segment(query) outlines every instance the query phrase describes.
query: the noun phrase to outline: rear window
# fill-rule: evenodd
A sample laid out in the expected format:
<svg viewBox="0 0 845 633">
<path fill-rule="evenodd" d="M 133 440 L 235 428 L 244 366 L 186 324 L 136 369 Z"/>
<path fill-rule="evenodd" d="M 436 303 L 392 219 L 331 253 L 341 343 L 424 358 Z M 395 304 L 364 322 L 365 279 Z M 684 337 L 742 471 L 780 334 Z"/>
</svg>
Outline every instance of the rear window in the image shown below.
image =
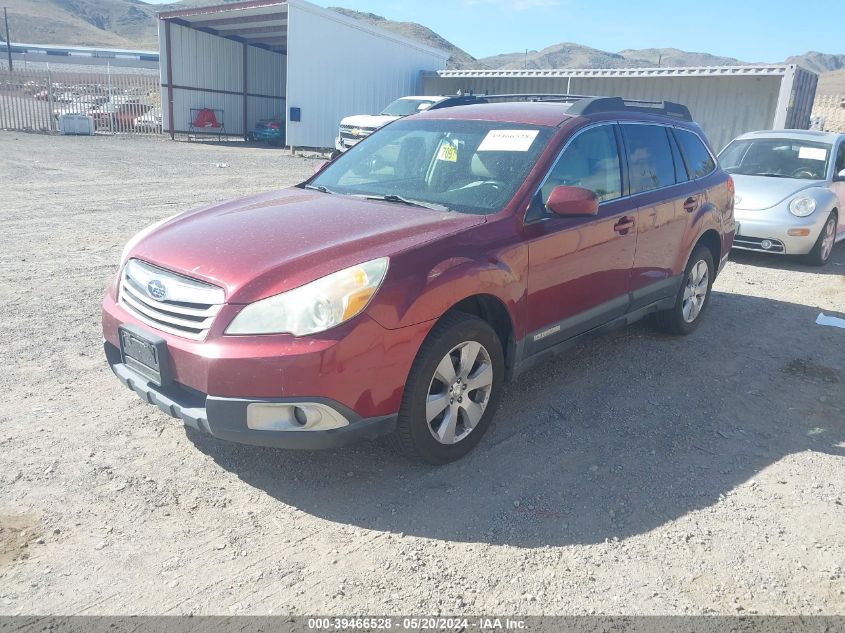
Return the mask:
<svg viewBox="0 0 845 633">
<path fill-rule="evenodd" d="M 675 168 L 668 136 L 664 126 L 622 124 L 621 128 L 626 143 L 631 194 L 648 191 L 675 184 Z"/>
<path fill-rule="evenodd" d="M 716 164 L 710 153 L 698 135 L 688 131 L 676 128 L 675 131 L 676 136 L 686 160 L 689 173 L 692 178 L 701 178 L 711 173 L 716 168 Z"/>
</svg>

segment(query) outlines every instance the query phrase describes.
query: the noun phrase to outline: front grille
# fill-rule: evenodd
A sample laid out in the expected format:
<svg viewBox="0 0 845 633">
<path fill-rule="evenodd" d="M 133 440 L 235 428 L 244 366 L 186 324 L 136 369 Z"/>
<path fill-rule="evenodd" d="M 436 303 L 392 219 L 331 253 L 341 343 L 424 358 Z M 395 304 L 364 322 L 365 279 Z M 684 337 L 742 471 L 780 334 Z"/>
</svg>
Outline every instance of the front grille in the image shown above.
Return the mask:
<svg viewBox="0 0 845 633">
<path fill-rule="evenodd" d="M 733 246 L 740 249 L 781 254 L 785 253 L 785 247 L 783 242 L 777 239 L 771 238 L 761 238 L 737 235 L 739 236 L 735 236 Z M 763 248 L 763 241 L 772 243 L 768 249 Z"/>
<path fill-rule="evenodd" d="M 193 340 L 201 340 L 205 338 L 215 318 L 222 308 L 225 300 L 224 292 L 221 288 L 162 269 L 134 259 L 128 262 L 122 271 L 118 299 L 119 305 L 140 321 L 158 330 Z"/>
<path fill-rule="evenodd" d="M 370 135 L 375 130 L 372 128 L 357 128 L 353 126 L 340 126 L 340 137 L 343 139 L 353 141 L 358 141 Z"/>
</svg>

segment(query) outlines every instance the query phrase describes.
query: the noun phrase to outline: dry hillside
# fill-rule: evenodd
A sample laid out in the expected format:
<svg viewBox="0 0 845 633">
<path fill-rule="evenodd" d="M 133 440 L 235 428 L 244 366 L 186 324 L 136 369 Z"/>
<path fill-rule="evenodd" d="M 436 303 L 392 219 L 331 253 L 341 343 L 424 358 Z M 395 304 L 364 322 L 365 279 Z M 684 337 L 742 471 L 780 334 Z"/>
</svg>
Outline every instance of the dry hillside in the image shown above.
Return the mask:
<svg viewBox="0 0 845 633">
<path fill-rule="evenodd" d="M 135 0 L 4 0 L 3 4 L 8 7 L 11 37 L 14 42 L 152 49 L 157 49 L 157 27 L 155 15 L 157 9 L 151 5 Z"/>
</svg>

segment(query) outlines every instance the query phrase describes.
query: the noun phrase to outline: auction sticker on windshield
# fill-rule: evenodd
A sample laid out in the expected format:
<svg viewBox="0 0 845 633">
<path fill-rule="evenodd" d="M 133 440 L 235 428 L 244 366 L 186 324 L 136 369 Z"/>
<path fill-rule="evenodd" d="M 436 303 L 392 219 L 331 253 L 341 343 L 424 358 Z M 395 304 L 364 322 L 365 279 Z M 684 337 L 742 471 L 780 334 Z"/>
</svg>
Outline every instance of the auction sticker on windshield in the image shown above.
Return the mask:
<svg viewBox="0 0 845 633">
<path fill-rule="evenodd" d="M 799 159 L 825 161 L 827 157 L 827 152 L 824 148 L 806 147 L 801 147 L 799 150 Z"/>
<path fill-rule="evenodd" d="M 530 148 L 537 136 L 539 132 L 538 130 L 492 130 L 487 135 L 479 146 L 477 151 L 496 151 L 527 152 Z"/>
</svg>

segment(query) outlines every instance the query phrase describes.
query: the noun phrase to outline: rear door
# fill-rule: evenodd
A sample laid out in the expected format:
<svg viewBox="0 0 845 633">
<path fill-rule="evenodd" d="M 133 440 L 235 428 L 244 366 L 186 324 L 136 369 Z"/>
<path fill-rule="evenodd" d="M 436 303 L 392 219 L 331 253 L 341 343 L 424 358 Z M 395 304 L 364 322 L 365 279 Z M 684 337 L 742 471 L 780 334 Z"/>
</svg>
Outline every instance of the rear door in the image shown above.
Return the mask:
<svg viewBox="0 0 845 633">
<path fill-rule="evenodd" d="M 625 144 L 628 167 L 630 192 L 637 205 L 638 225 L 637 251 L 631 274 L 632 310 L 636 309 L 674 295 L 678 287 L 678 255 L 683 246 L 686 233 L 694 215 L 703 203 L 704 194 L 689 177 L 671 129 L 664 125 L 640 123 L 624 123 L 620 126 Z"/>
<path fill-rule="evenodd" d="M 608 122 L 588 127 L 577 133 L 566 145 L 538 193 L 526 218 L 525 234 L 529 245 L 529 263 L 526 353 L 531 354 L 577 335 L 624 314 L 628 305 L 629 278 L 637 243 L 635 212 L 629 199 L 623 197 L 623 167 L 616 123 Z M 595 191 L 600 199 L 598 216 L 562 218 L 547 211 L 545 205 L 552 190 L 559 185 L 579 186 Z"/>
</svg>

